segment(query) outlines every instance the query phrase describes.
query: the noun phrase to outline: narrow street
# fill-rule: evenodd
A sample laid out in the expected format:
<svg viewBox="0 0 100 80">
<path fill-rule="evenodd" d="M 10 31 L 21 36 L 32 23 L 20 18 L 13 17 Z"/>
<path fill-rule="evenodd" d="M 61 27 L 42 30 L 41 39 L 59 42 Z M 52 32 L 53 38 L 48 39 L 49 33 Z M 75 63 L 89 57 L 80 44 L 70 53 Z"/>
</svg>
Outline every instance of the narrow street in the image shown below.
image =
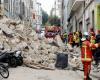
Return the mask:
<svg viewBox="0 0 100 80">
<path fill-rule="evenodd" d="M 56 70 L 52 71 L 48 70 L 38 70 L 26 67 L 18 67 L 16 68 L 11 68 L 10 71 L 10 75 L 8 79 L 0 79 L 1 80 L 83 80 L 83 72 L 82 71 L 78 71 L 77 69 L 77 71 L 67 70 Z M 99 77 L 100 73 L 100 72 L 96 72 L 95 74 L 94 71 L 91 75 L 92 79 L 95 80 L 100 80 L 100 75 Z"/>
<path fill-rule="evenodd" d="M 37 70 L 25 67 L 17 67 L 19 68 L 10 69 L 10 77 L 7 79 L 4 80 L 82 80 L 82 76 L 83 78 L 82 73 L 82 72 L 73 71 L 67 70 L 56 70 L 52 71 L 46 70 Z"/>
<path fill-rule="evenodd" d="M 100 0 L 0 0 L 0 64 L 0 80 L 100 80 Z M 9 70 L 9 76 L 5 76 L 3 72 L 8 72 Z M 2 76 L 8 78 L 6 79 L 2 78 Z"/>
</svg>

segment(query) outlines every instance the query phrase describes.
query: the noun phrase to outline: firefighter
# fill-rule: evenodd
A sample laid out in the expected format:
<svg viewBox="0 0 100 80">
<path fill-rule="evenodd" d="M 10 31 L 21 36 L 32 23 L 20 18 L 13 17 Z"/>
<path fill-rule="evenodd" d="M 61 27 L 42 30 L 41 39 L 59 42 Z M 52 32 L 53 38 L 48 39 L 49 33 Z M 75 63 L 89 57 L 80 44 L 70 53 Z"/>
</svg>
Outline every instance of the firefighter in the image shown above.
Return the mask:
<svg viewBox="0 0 100 80">
<path fill-rule="evenodd" d="M 70 32 L 68 37 L 68 41 L 71 46 L 72 46 L 73 42 L 73 34 Z"/>
<path fill-rule="evenodd" d="M 84 80 L 91 80 L 91 78 L 89 76 L 91 68 L 92 57 L 92 53 L 91 48 L 95 48 L 99 46 L 100 46 L 100 43 L 96 44 L 94 44 L 90 43 L 89 39 L 89 35 L 86 31 L 83 35 L 82 41 L 81 52 L 81 60 L 83 65 L 84 73 Z"/>
<path fill-rule="evenodd" d="M 96 33 L 92 32 L 90 34 L 90 42 L 94 44 L 95 44 L 96 36 L 95 38 L 95 34 Z"/>
<path fill-rule="evenodd" d="M 75 43 L 78 48 L 79 46 L 79 41 L 80 43 L 79 36 L 79 32 L 76 32 L 75 36 L 76 35 Z"/>
<path fill-rule="evenodd" d="M 76 32 L 73 32 L 73 42 L 72 47 L 76 46 L 75 45 L 76 36 Z"/>
<path fill-rule="evenodd" d="M 81 46 L 82 42 L 81 41 L 82 37 L 82 33 L 83 32 L 79 31 L 79 46 Z"/>
<path fill-rule="evenodd" d="M 96 51 L 95 54 L 95 65 L 98 66 L 100 59 L 100 47 L 99 47 L 94 51 Z M 99 43 L 100 41 L 100 30 L 99 28 L 98 33 L 96 36 L 96 43 Z"/>
<path fill-rule="evenodd" d="M 95 37 L 95 33 L 93 28 L 90 28 L 89 33 L 89 35 L 94 34 Z"/>
<path fill-rule="evenodd" d="M 91 31 L 89 37 L 90 35 L 90 43 L 96 44 L 94 43 L 96 43 L 96 39 L 95 34 L 92 30 L 92 33 Z M 96 61 L 96 49 L 95 48 L 91 48 L 94 60 L 96 63 L 95 59 Z"/>
<path fill-rule="evenodd" d="M 66 31 L 63 35 L 64 39 L 64 43 L 67 44 L 67 35 Z"/>
</svg>

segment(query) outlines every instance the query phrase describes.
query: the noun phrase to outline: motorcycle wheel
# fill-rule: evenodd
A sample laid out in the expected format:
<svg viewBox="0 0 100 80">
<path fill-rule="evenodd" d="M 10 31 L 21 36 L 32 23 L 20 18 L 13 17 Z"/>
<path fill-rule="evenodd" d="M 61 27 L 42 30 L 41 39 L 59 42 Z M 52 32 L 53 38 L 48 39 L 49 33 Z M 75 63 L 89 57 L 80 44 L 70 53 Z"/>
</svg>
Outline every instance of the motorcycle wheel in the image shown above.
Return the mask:
<svg viewBox="0 0 100 80">
<path fill-rule="evenodd" d="M 16 58 L 11 58 L 9 64 L 11 67 L 17 67 L 17 63 Z"/>
<path fill-rule="evenodd" d="M 9 77 L 9 73 L 8 69 L 1 66 L 0 67 L 0 75 L 4 78 L 8 78 Z"/>
<path fill-rule="evenodd" d="M 17 63 L 19 67 L 20 66 L 23 64 L 23 60 L 21 58 L 20 61 L 19 59 Z"/>
</svg>

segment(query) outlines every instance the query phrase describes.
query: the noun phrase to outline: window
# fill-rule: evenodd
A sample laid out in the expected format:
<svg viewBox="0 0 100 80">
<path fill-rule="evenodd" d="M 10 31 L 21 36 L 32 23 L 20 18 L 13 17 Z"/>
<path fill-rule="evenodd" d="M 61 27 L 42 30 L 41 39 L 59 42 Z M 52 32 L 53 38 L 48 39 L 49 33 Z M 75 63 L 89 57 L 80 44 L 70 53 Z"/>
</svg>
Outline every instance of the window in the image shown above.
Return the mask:
<svg viewBox="0 0 100 80">
<path fill-rule="evenodd" d="M 93 29 L 95 25 L 94 24 L 94 11 L 92 11 L 92 23 Z"/>
<path fill-rule="evenodd" d="M 82 20 L 79 24 L 79 31 L 82 31 L 82 24 L 83 26 Z"/>
<path fill-rule="evenodd" d="M 89 17 L 86 21 L 86 26 L 87 24 L 86 31 L 90 30 L 89 29 L 90 25 L 90 19 Z"/>
<path fill-rule="evenodd" d="M 86 6 L 93 0 L 85 0 L 85 4 Z"/>
<path fill-rule="evenodd" d="M 8 0 L 4 0 L 4 3 L 8 3 L 9 1 Z M 1 1 L 2 0 L 0 0 L 0 1 Z"/>
</svg>

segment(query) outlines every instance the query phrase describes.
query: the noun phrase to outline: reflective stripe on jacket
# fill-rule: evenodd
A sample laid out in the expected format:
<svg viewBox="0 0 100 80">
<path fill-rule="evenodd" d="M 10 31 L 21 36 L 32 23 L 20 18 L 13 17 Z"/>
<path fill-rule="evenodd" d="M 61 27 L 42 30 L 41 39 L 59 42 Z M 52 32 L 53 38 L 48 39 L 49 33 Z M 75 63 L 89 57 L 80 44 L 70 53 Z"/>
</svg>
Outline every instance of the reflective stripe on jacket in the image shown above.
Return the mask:
<svg viewBox="0 0 100 80">
<path fill-rule="evenodd" d="M 98 47 L 98 44 L 91 44 L 88 40 L 84 40 L 86 41 L 82 42 L 81 53 L 81 60 L 84 61 L 92 61 L 92 53 L 91 48 L 95 48 Z"/>
</svg>

